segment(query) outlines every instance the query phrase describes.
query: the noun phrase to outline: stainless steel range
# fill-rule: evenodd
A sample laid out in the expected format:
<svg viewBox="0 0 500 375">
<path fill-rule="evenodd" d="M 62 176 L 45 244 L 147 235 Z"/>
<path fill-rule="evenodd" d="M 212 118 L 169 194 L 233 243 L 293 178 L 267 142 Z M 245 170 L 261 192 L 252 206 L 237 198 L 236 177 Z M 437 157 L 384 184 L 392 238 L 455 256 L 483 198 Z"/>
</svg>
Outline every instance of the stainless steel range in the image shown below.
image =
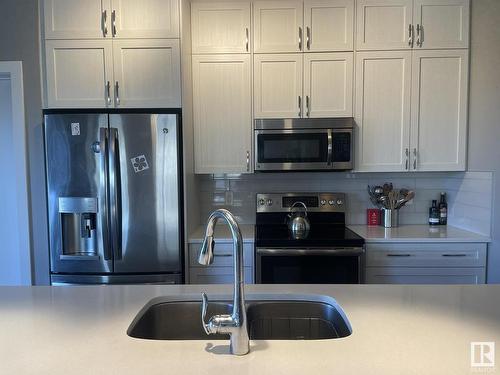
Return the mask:
<svg viewBox="0 0 500 375">
<path fill-rule="evenodd" d="M 346 283 L 361 283 L 364 257 L 364 240 L 345 226 L 345 193 L 292 193 L 274 194 L 257 194 L 257 206 L 255 240 L 256 283 L 283 284 L 323 284 Z"/>
</svg>

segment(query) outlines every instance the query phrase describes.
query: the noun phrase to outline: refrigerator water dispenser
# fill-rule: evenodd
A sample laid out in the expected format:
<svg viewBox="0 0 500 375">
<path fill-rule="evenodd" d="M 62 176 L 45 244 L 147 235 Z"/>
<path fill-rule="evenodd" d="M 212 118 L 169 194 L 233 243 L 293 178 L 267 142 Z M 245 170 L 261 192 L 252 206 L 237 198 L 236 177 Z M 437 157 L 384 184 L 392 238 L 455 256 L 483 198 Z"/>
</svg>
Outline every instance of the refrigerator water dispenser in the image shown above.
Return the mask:
<svg viewBox="0 0 500 375">
<path fill-rule="evenodd" d="M 87 257 L 94 258 L 98 256 L 97 235 L 97 198 L 92 198 L 86 197 L 82 198 L 78 197 L 59 197 L 59 212 L 61 224 L 62 249 L 60 259 L 75 259 L 75 257 Z"/>
</svg>

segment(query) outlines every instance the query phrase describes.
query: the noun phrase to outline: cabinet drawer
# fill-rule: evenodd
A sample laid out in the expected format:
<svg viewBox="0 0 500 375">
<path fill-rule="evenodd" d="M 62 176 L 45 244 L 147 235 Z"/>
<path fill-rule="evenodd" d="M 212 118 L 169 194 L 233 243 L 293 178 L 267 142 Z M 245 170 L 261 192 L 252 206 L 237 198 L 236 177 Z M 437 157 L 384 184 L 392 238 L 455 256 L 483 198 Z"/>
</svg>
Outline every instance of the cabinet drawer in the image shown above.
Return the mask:
<svg viewBox="0 0 500 375">
<path fill-rule="evenodd" d="M 432 268 L 388 267 L 366 267 L 365 283 L 370 284 L 485 284 L 485 268 Z"/>
<path fill-rule="evenodd" d="M 233 247 L 232 243 L 218 243 L 217 240 L 214 249 L 214 259 L 213 263 L 210 267 L 229 267 L 232 271 L 233 261 Z M 244 266 L 249 267 L 253 267 L 254 248 L 253 243 L 243 243 L 243 260 Z M 190 267 L 201 267 L 197 260 L 199 252 L 201 246 L 201 242 L 200 244 L 189 244 L 189 261 Z"/>
<path fill-rule="evenodd" d="M 411 267 L 485 267 L 486 261 L 486 244 L 468 243 L 455 243 L 453 244 L 371 244 L 366 247 L 366 267 L 394 267 L 398 266 Z"/>
<path fill-rule="evenodd" d="M 234 273 L 232 267 L 217 267 L 212 266 L 208 267 L 191 267 L 189 271 L 189 284 L 232 284 L 234 281 Z M 249 284 L 253 283 L 253 269 L 250 267 L 244 267 L 244 279 L 245 283 Z"/>
</svg>

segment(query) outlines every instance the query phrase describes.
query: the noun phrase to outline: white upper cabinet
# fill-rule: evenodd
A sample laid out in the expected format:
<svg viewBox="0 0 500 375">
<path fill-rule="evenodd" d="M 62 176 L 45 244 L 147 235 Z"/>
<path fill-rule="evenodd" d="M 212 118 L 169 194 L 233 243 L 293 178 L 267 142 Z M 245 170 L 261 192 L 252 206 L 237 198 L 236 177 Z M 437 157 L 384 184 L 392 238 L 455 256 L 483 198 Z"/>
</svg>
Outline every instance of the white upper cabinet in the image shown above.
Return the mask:
<svg viewBox="0 0 500 375">
<path fill-rule="evenodd" d="M 112 33 L 115 38 L 179 38 L 179 0 L 112 0 L 112 12 L 111 17 L 112 29 Z"/>
<path fill-rule="evenodd" d="M 49 40 L 45 42 L 46 71 L 47 81 L 46 85 L 47 95 L 47 105 L 51 108 L 103 108 L 112 105 L 113 64 L 112 59 L 112 42 L 104 40 L 95 40 L 79 41 L 77 45 L 73 41 L 63 40 Z"/>
<path fill-rule="evenodd" d="M 412 156 L 411 169 L 423 171 L 465 171 L 467 130 L 468 54 L 468 50 L 446 50 L 444 51 L 415 51 L 413 56 L 412 77 L 412 117 L 411 152 Z"/>
<path fill-rule="evenodd" d="M 415 47 L 427 49 L 462 48 L 467 48 L 469 44 L 469 0 L 415 0 L 414 5 L 414 22 L 416 29 L 416 40 Z"/>
<path fill-rule="evenodd" d="M 404 49 L 411 48 L 412 11 L 413 5 L 413 0 L 357 0 L 357 50 L 370 49 Z"/>
<path fill-rule="evenodd" d="M 44 24 L 44 29 L 45 39 L 95 39 L 107 37 L 111 37 L 111 9 L 110 0 L 43 0 Z"/>
<path fill-rule="evenodd" d="M 303 54 L 263 54 L 259 55 L 254 55 L 254 118 L 297 118 L 302 117 L 304 106 L 302 99 Z"/>
<path fill-rule="evenodd" d="M 336 53 L 318 53 L 304 54 L 304 96 L 305 102 L 304 117 L 351 117 L 353 112 L 352 110 L 353 78 L 353 52 L 343 53 L 338 52 Z"/>
<path fill-rule="evenodd" d="M 116 107 L 168 107 L 173 108 L 181 106 L 180 70 L 179 41 L 164 39 L 150 39 L 146 40 L 114 40 L 113 45 L 114 69 L 114 97 Z"/>
<path fill-rule="evenodd" d="M 44 12 L 44 30 L 46 39 L 95 39 L 112 37 L 117 38 L 179 38 L 179 0 L 47 0 L 43 0 Z"/>
<path fill-rule="evenodd" d="M 250 13 L 250 2 L 192 2 L 191 7 L 192 49 L 192 54 L 233 53 L 250 53 L 250 22 L 251 18 Z"/>
<path fill-rule="evenodd" d="M 195 148 L 195 173 L 242 173 L 251 172 L 251 152 L 252 128 L 251 105 L 251 65 L 250 54 L 233 55 L 195 55 L 192 60 L 193 76 L 193 105 Z"/>
<path fill-rule="evenodd" d="M 355 121 L 357 126 L 356 137 L 357 146 L 356 171 L 406 171 L 409 167 L 410 105 L 411 83 L 411 51 L 383 51 L 381 52 L 361 52 L 356 54 L 356 98 Z"/>
<path fill-rule="evenodd" d="M 304 5 L 305 46 L 304 51 L 318 52 L 339 51 L 346 51 L 353 50 L 353 46 L 354 4 L 354 0 L 306 0 Z"/>
<path fill-rule="evenodd" d="M 303 1 L 281 0 L 266 1 L 257 1 L 253 3 L 254 30 L 254 52 L 259 53 L 273 53 L 296 52 L 301 52 L 304 47 L 303 12 Z"/>
</svg>

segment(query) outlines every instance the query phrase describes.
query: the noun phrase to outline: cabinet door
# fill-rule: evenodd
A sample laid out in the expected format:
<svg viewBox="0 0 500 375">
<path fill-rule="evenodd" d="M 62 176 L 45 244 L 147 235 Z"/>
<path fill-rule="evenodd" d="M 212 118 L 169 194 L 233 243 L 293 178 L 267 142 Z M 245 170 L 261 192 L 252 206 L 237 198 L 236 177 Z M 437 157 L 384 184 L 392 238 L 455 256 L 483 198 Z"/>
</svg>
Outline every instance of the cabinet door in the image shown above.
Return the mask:
<svg viewBox="0 0 500 375">
<path fill-rule="evenodd" d="M 485 268 L 422 268 L 400 267 L 367 267 L 366 270 L 365 282 L 368 284 L 485 284 Z"/>
<path fill-rule="evenodd" d="M 111 37 L 111 23 L 110 0 L 44 0 L 43 2 L 45 39 L 97 39 L 107 37 Z"/>
<path fill-rule="evenodd" d="M 253 3 L 254 15 L 254 52 L 259 53 L 269 53 L 298 52 L 302 51 L 304 47 L 303 22 L 303 5 L 302 1 L 283 0 L 271 1 L 257 1 Z"/>
<path fill-rule="evenodd" d="M 460 48 L 468 48 L 469 42 L 469 0 L 415 0 L 414 17 L 414 24 L 419 27 L 419 32 L 416 36 L 416 40 L 415 47 L 429 49 Z"/>
<path fill-rule="evenodd" d="M 410 29 L 412 22 L 412 0 L 358 0 L 357 5 L 357 50 L 370 49 L 380 49 L 384 50 L 393 49 L 408 49 L 412 47 L 410 36 Z"/>
<path fill-rule="evenodd" d="M 203 268 L 199 267 L 189 267 L 189 284 L 232 284 L 234 281 L 234 271 L 233 267 L 217 267 L 212 266 Z M 245 284 L 253 284 L 253 269 L 249 267 L 244 267 L 244 280 Z"/>
<path fill-rule="evenodd" d="M 468 76 L 468 50 L 414 51 L 413 59 L 412 100 L 412 124 L 411 145 L 412 161 L 411 166 L 412 170 L 431 171 L 465 171 L 466 157 Z"/>
<path fill-rule="evenodd" d="M 262 55 L 254 55 L 254 118 L 297 118 L 302 117 L 303 109 L 302 92 L 303 54 L 267 54 Z"/>
<path fill-rule="evenodd" d="M 114 14 L 112 14 L 113 22 L 113 35 L 117 38 L 179 38 L 179 0 L 112 0 L 112 7 Z"/>
<path fill-rule="evenodd" d="M 240 173 L 251 172 L 251 145 L 252 131 L 251 108 L 251 79 L 250 56 L 242 54 L 238 55 L 229 55 L 193 56 L 193 106 L 195 145 L 195 173 Z"/>
<path fill-rule="evenodd" d="M 308 53 L 304 54 L 304 77 L 305 117 L 352 117 L 352 96 L 353 74 L 353 53 Z"/>
<path fill-rule="evenodd" d="M 338 51 L 346 51 L 353 50 L 354 0 L 306 0 L 304 4 L 305 47 L 305 51 L 321 52 Z"/>
<path fill-rule="evenodd" d="M 113 80 L 112 41 L 108 40 L 69 41 L 61 40 L 49 40 L 45 42 L 47 104 L 49 108 L 101 108 L 112 106 L 111 95 L 111 87 Z"/>
<path fill-rule="evenodd" d="M 113 48 L 115 83 L 115 107 L 160 107 L 173 108 L 181 106 L 180 69 L 179 40 L 163 39 L 159 40 L 152 39 L 148 40 L 113 40 Z"/>
<path fill-rule="evenodd" d="M 248 53 L 250 49 L 250 2 L 216 2 L 218 3 L 201 2 L 191 3 L 192 52 L 193 54 L 204 53 Z"/>
<path fill-rule="evenodd" d="M 377 52 L 361 52 L 356 54 L 356 100 L 355 119 L 357 127 L 356 167 L 357 171 L 403 171 L 408 169 L 409 165 L 408 154 L 410 126 L 411 51 L 381 51 Z"/>
</svg>

